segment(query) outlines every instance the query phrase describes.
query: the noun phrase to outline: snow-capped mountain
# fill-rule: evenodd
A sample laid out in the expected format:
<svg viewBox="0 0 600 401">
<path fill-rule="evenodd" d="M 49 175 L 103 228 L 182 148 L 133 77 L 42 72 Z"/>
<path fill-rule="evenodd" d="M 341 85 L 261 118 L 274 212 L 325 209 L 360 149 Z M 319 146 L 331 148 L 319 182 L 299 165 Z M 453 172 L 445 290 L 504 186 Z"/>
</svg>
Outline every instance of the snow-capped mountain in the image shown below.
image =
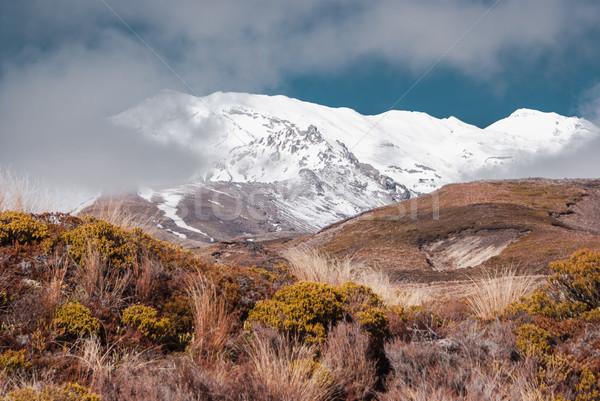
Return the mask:
<svg viewBox="0 0 600 401">
<path fill-rule="evenodd" d="M 235 212 L 241 202 L 248 210 L 256 208 L 255 223 L 263 219 L 263 228 L 243 225 L 229 234 L 255 234 L 271 230 L 294 230 L 313 231 L 337 220 L 360 212 L 434 190 L 447 183 L 458 182 L 482 169 L 507 166 L 524 158 L 560 153 L 570 146 L 600 136 L 600 129 L 584 119 L 522 109 L 484 129 L 463 122 L 455 118 L 438 119 L 421 112 L 393 111 L 367 117 L 347 108 L 332 108 L 285 97 L 218 92 L 201 98 L 170 91 L 164 91 L 133 108 L 111 118 L 112 122 L 160 143 L 185 147 L 207 160 L 208 168 L 193 179 L 173 188 L 145 189 L 141 194 L 143 198 L 154 203 L 175 225 L 169 229 L 175 233 L 206 240 L 223 238 L 206 222 L 225 223 L 217 217 L 197 219 L 197 211 L 189 211 L 193 202 L 200 209 L 210 206 L 214 212 Z M 222 200 L 206 199 L 198 206 L 198 194 Z"/>
</svg>

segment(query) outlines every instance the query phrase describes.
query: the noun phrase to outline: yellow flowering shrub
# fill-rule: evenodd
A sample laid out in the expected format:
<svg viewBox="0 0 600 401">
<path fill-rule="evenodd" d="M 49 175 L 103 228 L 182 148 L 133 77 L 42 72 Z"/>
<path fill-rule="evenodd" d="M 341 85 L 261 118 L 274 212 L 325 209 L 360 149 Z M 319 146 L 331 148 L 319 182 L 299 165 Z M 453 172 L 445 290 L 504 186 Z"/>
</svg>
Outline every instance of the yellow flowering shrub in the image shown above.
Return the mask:
<svg viewBox="0 0 600 401">
<path fill-rule="evenodd" d="M 104 221 L 91 218 L 87 218 L 85 223 L 80 225 L 76 228 L 63 234 L 62 239 L 69 247 L 69 254 L 78 264 L 83 266 L 90 247 L 94 247 L 111 266 L 119 269 L 123 269 L 131 266 L 141 254 L 153 257 L 165 263 L 170 261 L 183 253 L 180 248 L 168 243 L 157 240 L 139 229 L 127 230 Z"/>
<path fill-rule="evenodd" d="M 547 354 L 551 351 L 551 335 L 545 330 L 532 324 L 524 324 L 517 329 L 516 349 L 522 354 L 528 357 L 534 356 L 540 358 Z"/>
<path fill-rule="evenodd" d="M 343 315 L 342 295 L 337 288 L 324 283 L 308 282 L 298 282 L 298 283 L 282 288 L 269 300 L 258 302 L 249 314 L 248 321 L 261 323 L 284 331 L 298 335 L 309 342 L 316 343 L 324 342 L 326 338 L 327 326 L 342 319 Z"/>
<path fill-rule="evenodd" d="M 357 319 L 362 329 L 371 336 L 376 337 L 386 337 L 388 334 L 388 318 L 385 310 L 375 307 L 371 307 L 357 313 Z"/>
<path fill-rule="evenodd" d="M 349 281 L 344 284 L 338 289 L 342 297 L 342 301 L 344 304 L 344 309 L 348 314 L 353 314 L 366 309 L 374 307 L 381 308 L 385 305 L 378 295 L 373 292 L 371 288 Z"/>
<path fill-rule="evenodd" d="M 25 350 L 16 351 L 8 350 L 0 355 L 0 370 L 10 374 L 28 370 L 32 367 L 31 363 L 27 362 L 25 358 Z"/>
<path fill-rule="evenodd" d="M 74 383 L 71 383 L 60 386 L 46 386 L 43 390 L 39 391 L 30 388 L 26 388 L 10 392 L 7 396 L 3 398 L 3 401 L 100 401 L 100 397 L 82 386 Z"/>
<path fill-rule="evenodd" d="M 523 297 L 518 301 L 512 303 L 505 308 L 504 313 L 515 315 L 527 314 L 557 319 L 566 319 L 575 317 L 587 310 L 587 305 L 582 302 L 571 302 L 569 301 L 557 302 L 550 298 L 548 292 L 544 289 L 540 289 L 535 292 L 529 297 Z"/>
<path fill-rule="evenodd" d="M 45 239 L 48 235 L 48 229 L 47 225 L 39 222 L 30 214 L 21 212 L 8 211 L 0 213 L 0 245 L 16 243 L 21 244 L 33 244 Z"/>
<path fill-rule="evenodd" d="M 134 305 L 125 309 L 122 314 L 122 320 L 123 324 L 138 330 L 142 334 L 153 341 L 160 341 L 166 338 L 171 324 L 170 320 L 165 318 L 159 319 L 157 318 L 158 312 L 153 308 L 141 305 Z"/>
<path fill-rule="evenodd" d="M 346 312 L 348 319 L 358 319 L 364 329 L 370 334 L 383 334 L 387 328 L 387 318 L 383 309 L 383 303 L 377 295 L 368 287 L 351 282 L 346 283 L 338 288 L 324 283 L 308 282 L 299 282 L 283 288 L 276 292 L 272 299 L 258 302 L 249 314 L 248 321 L 267 325 L 301 337 L 312 343 L 320 343 L 326 340 L 328 326 L 333 325 L 344 317 Z"/>
<path fill-rule="evenodd" d="M 99 320 L 93 317 L 89 309 L 77 302 L 72 302 L 60 307 L 56 310 L 52 324 L 53 328 L 59 336 L 84 336 L 96 334 L 100 333 L 100 324 Z"/>
<path fill-rule="evenodd" d="M 586 249 L 577 251 L 571 255 L 570 259 L 550 263 L 550 267 L 555 274 L 549 278 L 549 289 L 558 293 L 566 300 L 575 303 L 583 303 L 587 305 L 587 309 L 594 309 L 600 306 L 600 252 L 593 252 Z"/>
</svg>

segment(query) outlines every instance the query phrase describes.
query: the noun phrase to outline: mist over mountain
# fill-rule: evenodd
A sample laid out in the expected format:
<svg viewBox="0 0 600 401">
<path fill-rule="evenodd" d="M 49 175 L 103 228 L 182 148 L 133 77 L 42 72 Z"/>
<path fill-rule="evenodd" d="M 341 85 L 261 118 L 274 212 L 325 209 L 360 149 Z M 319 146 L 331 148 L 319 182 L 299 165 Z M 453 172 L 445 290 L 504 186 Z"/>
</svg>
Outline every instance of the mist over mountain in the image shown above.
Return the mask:
<svg viewBox="0 0 600 401">
<path fill-rule="evenodd" d="M 334 222 L 370 209 L 431 192 L 446 184 L 485 177 L 504 178 L 527 173 L 533 166 L 566 157 L 577 159 L 576 152 L 587 152 L 600 141 L 600 128 L 584 119 L 526 109 L 517 110 L 508 117 L 482 129 L 454 118 L 438 119 L 421 112 L 393 111 L 367 117 L 347 108 L 331 108 L 286 97 L 217 92 L 201 98 L 172 91 L 164 91 L 109 119 L 114 127 L 154 146 L 179 149 L 197 157 L 200 168 L 191 177 L 184 173 L 169 185 L 141 187 L 136 202 L 152 204 L 161 219 L 158 225 L 179 238 L 211 242 L 241 235 L 252 236 L 271 233 L 312 232 Z M 167 151 L 164 159 L 157 153 L 157 162 L 169 163 Z"/>
</svg>

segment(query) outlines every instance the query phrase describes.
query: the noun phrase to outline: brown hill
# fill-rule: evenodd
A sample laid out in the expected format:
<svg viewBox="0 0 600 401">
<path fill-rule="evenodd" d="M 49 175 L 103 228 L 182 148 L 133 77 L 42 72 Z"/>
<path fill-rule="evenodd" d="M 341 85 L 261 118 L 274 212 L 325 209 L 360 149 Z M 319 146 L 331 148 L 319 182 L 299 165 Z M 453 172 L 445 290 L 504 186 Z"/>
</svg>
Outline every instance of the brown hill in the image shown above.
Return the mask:
<svg viewBox="0 0 600 401">
<path fill-rule="evenodd" d="M 487 181 L 448 185 L 431 194 L 372 210 L 329 226 L 319 232 L 290 241 L 287 246 L 301 245 L 323 249 L 333 255 L 356 258 L 386 270 L 393 277 L 402 281 L 429 282 L 459 280 L 472 273 L 470 267 L 492 268 L 513 266 L 533 274 L 545 273 L 550 261 L 567 258 L 575 249 L 584 248 L 600 250 L 600 180 L 564 180 L 528 179 L 505 181 Z"/>
</svg>

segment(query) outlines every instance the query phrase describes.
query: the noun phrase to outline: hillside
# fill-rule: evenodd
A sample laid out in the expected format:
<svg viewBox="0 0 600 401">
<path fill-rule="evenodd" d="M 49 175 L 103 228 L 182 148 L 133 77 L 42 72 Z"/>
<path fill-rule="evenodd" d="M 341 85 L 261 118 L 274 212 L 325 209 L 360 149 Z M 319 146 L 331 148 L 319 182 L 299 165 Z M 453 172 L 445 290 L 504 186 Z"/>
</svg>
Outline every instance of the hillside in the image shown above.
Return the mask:
<svg viewBox="0 0 600 401">
<path fill-rule="evenodd" d="M 144 212 L 146 218 L 152 217 L 163 232 L 162 238 L 201 246 L 239 236 L 257 239 L 281 237 L 315 232 L 327 225 L 370 209 L 390 204 L 433 191 L 447 184 L 469 180 L 493 169 L 501 179 L 505 170 L 580 147 L 600 136 L 600 128 L 583 119 L 522 109 L 484 129 L 467 124 L 455 118 L 438 119 L 421 112 L 393 111 L 368 117 L 346 108 L 332 108 L 284 97 L 219 92 L 201 98 L 170 91 L 164 91 L 113 117 L 109 120 L 131 135 L 138 135 L 161 146 L 181 148 L 198 159 L 198 169 L 193 176 L 183 176 L 166 185 L 141 189 L 126 199 L 138 213 Z"/>
<path fill-rule="evenodd" d="M 304 237 L 258 241 L 240 238 L 189 251 L 154 238 L 139 229 L 122 227 L 100 220 L 60 214 L 34 214 L 4 210 L 0 215 L 0 400 L 61 399 L 77 401 L 191 400 L 202 399 L 229 401 L 320 400 L 324 401 L 419 400 L 594 400 L 600 389 L 600 278 L 600 253 L 577 249 L 586 247 L 600 251 L 600 180 L 559 181 L 537 179 L 449 185 L 430 195 L 369 211 Z M 418 298 L 418 285 L 430 284 L 429 296 Z M 297 261 L 289 249 L 300 249 Z M 133 222 L 118 216 L 121 224 Z"/>
<path fill-rule="evenodd" d="M 470 275 L 469 267 L 495 268 L 513 266 L 527 270 L 530 274 L 546 272 L 548 262 L 566 257 L 580 247 L 600 250 L 600 180 L 562 180 L 528 179 L 529 180 L 487 181 L 448 185 L 430 194 L 373 210 L 331 225 L 317 233 L 293 240 L 288 245 L 317 247 L 337 256 L 361 259 L 384 270 L 399 280 L 431 282 L 449 280 Z"/>
</svg>

